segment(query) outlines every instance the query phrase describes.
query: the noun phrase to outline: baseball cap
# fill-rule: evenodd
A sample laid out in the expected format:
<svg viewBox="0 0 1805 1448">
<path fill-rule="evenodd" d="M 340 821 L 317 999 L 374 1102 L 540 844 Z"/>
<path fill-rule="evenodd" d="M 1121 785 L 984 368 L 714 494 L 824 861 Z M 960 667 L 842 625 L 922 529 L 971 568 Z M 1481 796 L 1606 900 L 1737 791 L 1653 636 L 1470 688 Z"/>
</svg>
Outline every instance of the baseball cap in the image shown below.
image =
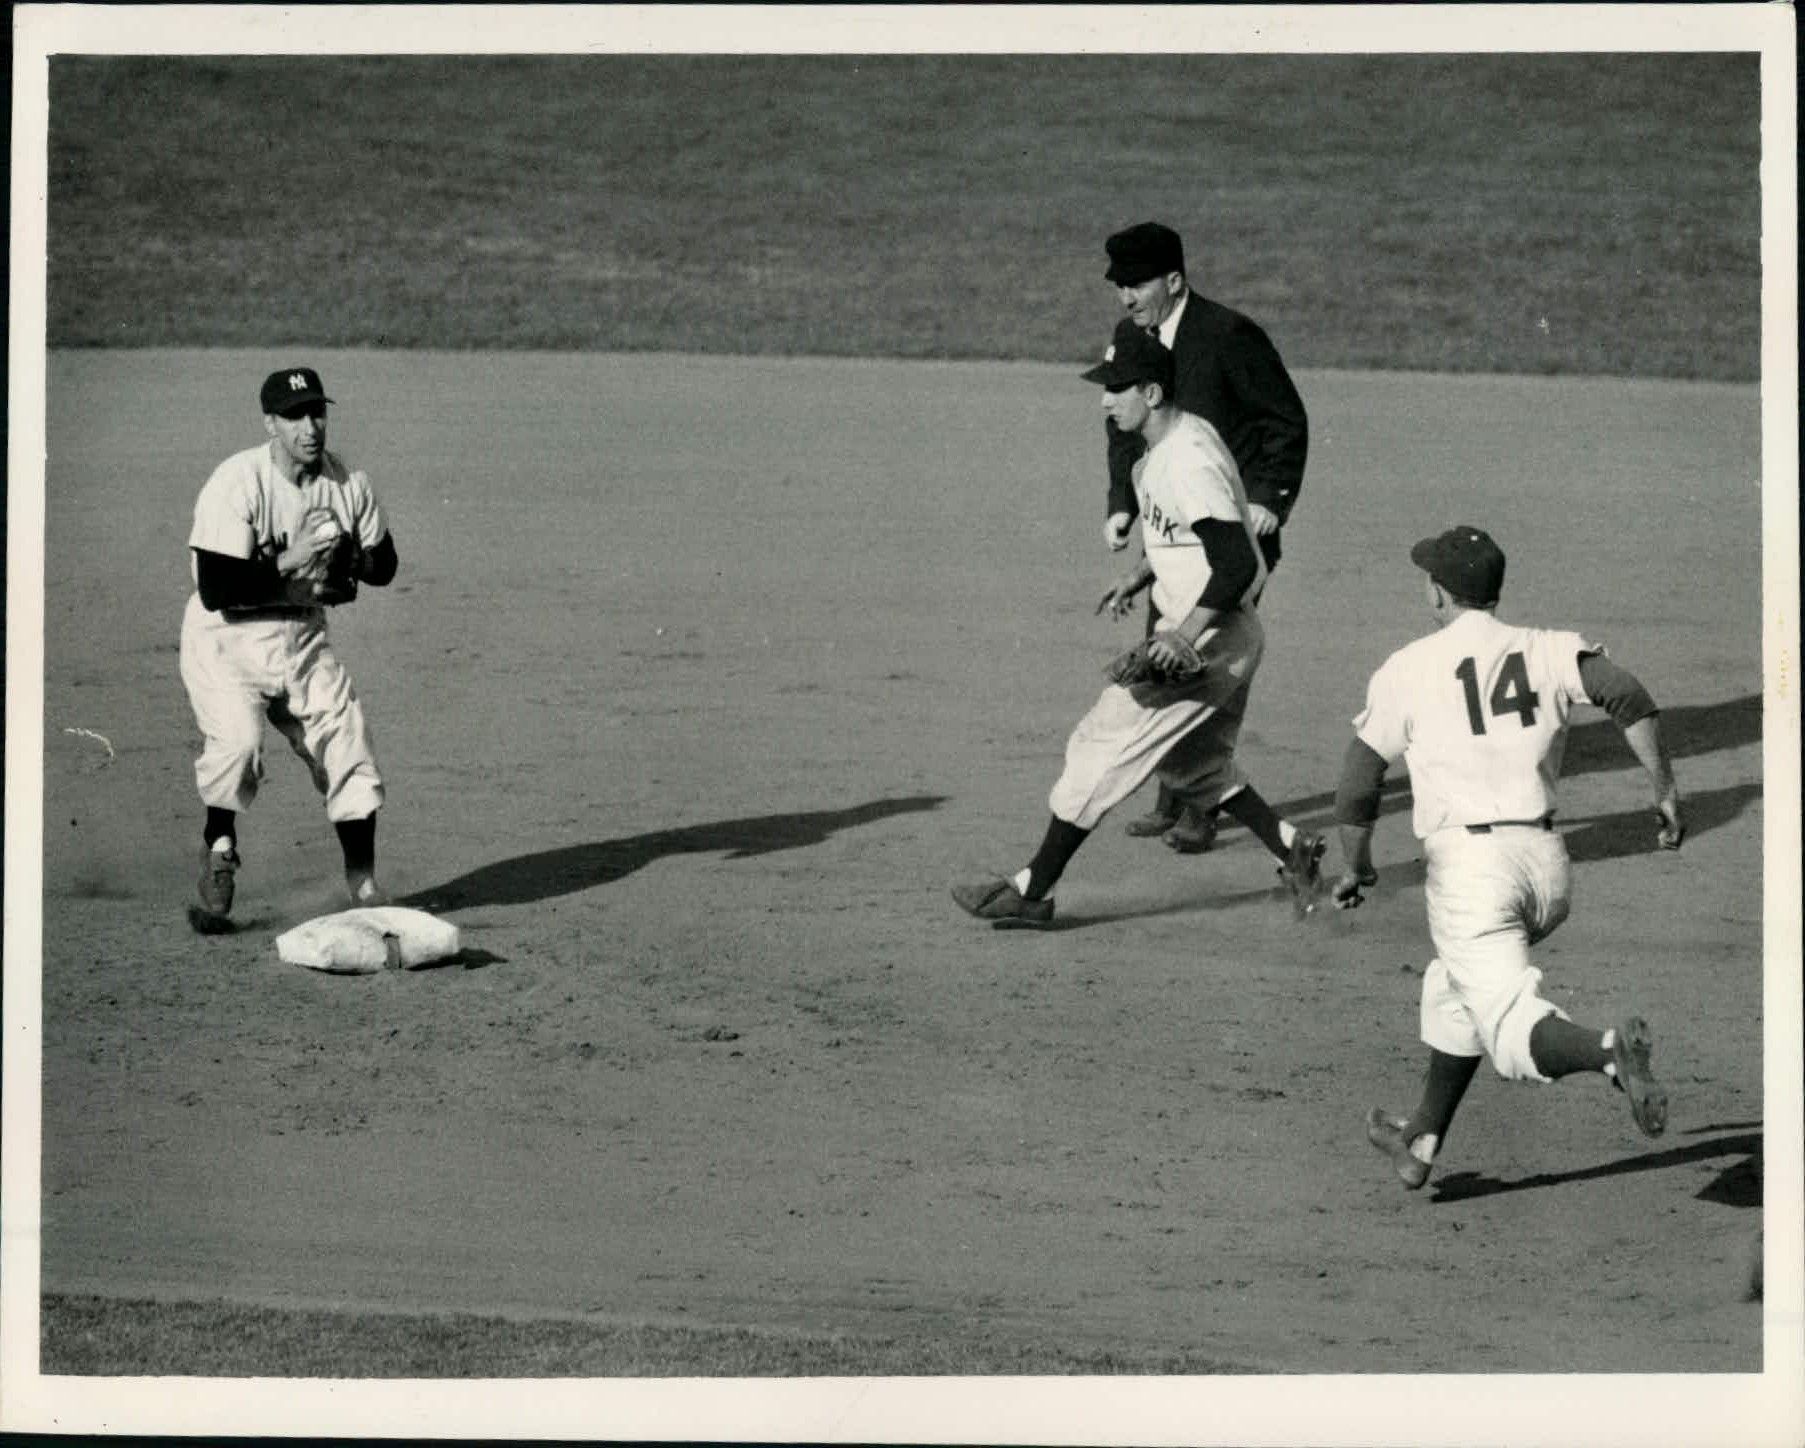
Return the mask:
<svg viewBox="0 0 1805 1448">
<path fill-rule="evenodd" d="M 1143 382 L 1159 382 L 1168 400 L 1173 392 L 1174 362 L 1172 354 L 1160 341 L 1125 317 L 1117 326 L 1102 361 L 1082 374 L 1084 380 L 1101 384 L 1108 390 L 1115 391 Z"/>
<path fill-rule="evenodd" d="M 1438 535 L 1418 541 L 1410 551 L 1411 561 L 1426 571 L 1435 582 L 1462 600 L 1483 606 L 1495 603 L 1500 595 L 1506 567 L 1505 556 L 1491 537 L 1482 530 L 1466 525 L 1458 525 Z"/>
<path fill-rule="evenodd" d="M 1175 231 L 1159 223 L 1150 221 L 1137 224 L 1108 237 L 1104 246 L 1111 262 L 1105 274 L 1107 280 L 1119 285 L 1134 286 L 1174 271 L 1182 272 L 1185 267 L 1182 241 Z"/>
<path fill-rule="evenodd" d="M 322 382 L 317 372 L 307 367 L 292 367 L 270 374 L 263 382 L 260 393 L 261 411 L 266 414 L 284 413 L 313 403 L 334 401 L 325 394 Z"/>
</svg>

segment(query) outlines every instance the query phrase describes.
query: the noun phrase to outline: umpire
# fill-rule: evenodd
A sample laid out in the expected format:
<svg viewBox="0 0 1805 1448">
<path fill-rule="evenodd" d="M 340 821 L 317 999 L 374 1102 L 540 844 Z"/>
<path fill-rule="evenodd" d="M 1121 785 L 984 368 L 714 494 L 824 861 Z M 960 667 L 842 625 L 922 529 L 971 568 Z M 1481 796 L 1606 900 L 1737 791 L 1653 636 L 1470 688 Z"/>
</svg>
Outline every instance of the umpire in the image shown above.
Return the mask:
<svg viewBox="0 0 1805 1448">
<path fill-rule="evenodd" d="M 1196 293 L 1188 285 L 1181 237 L 1169 227 L 1148 220 L 1111 235 L 1106 241 L 1107 273 L 1129 318 L 1159 339 L 1173 354 L 1175 365 L 1174 401 L 1179 409 L 1200 416 L 1215 428 L 1232 452 L 1240 471 L 1258 541 L 1270 572 L 1281 557 L 1281 532 L 1301 490 L 1309 432 L 1304 405 L 1277 351 L 1262 328 L 1245 315 Z M 1131 470 L 1145 448 L 1142 439 L 1106 420 L 1108 477 L 1106 541 L 1113 551 L 1125 547 L 1137 510 Z M 1181 854 L 1208 850 L 1216 834 L 1213 818 L 1184 811 L 1162 788 L 1153 812 L 1129 822 L 1128 834 L 1160 837 Z"/>
</svg>

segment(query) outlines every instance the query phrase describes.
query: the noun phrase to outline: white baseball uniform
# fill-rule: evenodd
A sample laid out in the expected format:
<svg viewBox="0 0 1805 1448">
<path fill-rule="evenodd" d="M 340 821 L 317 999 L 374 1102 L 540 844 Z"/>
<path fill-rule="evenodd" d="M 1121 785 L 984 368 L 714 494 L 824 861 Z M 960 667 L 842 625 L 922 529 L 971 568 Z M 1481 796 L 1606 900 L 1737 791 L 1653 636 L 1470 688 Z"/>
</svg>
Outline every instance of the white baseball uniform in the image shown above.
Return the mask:
<svg viewBox="0 0 1805 1448">
<path fill-rule="evenodd" d="M 1176 621 L 1188 614 L 1211 579 L 1209 558 L 1192 524 L 1209 519 L 1241 524 L 1256 562 L 1256 574 L 1232 610 L 1223 614 L 1199 639 L 1196 648 L 1206 667 L 1197 678 L 1179 685 L 1109 685 L 1069 737 L 1063 772 L 1051 791 L 1049 806 L 1057 817 L 1088 830 L 1156 771 L 1173 794 L 1207 812 L 1246 784 L 1233 759 L 1249 687 L 1263 651 L 1264 631 L 1252 606 L 1268 576 L 1248 514 L 1247 499 L 1234 457 L 1210 423 L 1181 412 L 1166 433 L 1135 463 L 1133 475 L 1148 561 L 1154 573 L 1153 603 L 1162 617 Z"/>
<path fill-rule="evenodd" d="M 1570 867 L 1562 837 L 1552 829 L 1556 786 L 1571 708 L 1588 697 L 1580 676 L 1580 656 L 1606 652 L 1577 633 L 1510 626 L 1484 610 L 1469 610 L 1390 656 L 1369 681 L 1364 711 L 1353 721 L 1358 737 L 1387 763 L 1405 759 L 1414 797 L 1414 832 L 1425 842 L 1427 920 L 1437 955 L 1425 971 L 1421 1007 L 1421 1037 L 1431 1048 L 1456 1056 L 1489 1055 L 1501 1077 L 1542 1080 L 1529 1050 L 1529 1033 L 1547 1015 L 1568 1016 L 1536 993 L 1542 973 L 1529 964 L 1528 948 L 1562 924 L 1570 909 Z"/>
<path fill-rule="evenodd" d="M 203 607 L 198 591 L 188 601 L 181 630 L 180 672 L 205 744 L 195 767 L 198 790 L 204 804 L 240 812 L 250 804 L 263 777 L 263 723 L 268 718 L 307 764 L 333 823 L 372 815 L 385 797 L 367 722 L 348 673 L 330 648 L 324 607 L 282 604 L 216 612 Z M 302 486 L 290 481 L 277 468 L 270 443 L 238 452 L 215 469 L 198 496 L 189 546 L 238 559 L 272 559 L 285 549 L 306 516 L 315 509 L 329 509 L 342 532 L 355 535 L 365 550 L 373 549 L 388 533 L 383 513 L 364 472 L 351 472 L 335 454 L 323 452 L 320 473 Z"/>
</svg>

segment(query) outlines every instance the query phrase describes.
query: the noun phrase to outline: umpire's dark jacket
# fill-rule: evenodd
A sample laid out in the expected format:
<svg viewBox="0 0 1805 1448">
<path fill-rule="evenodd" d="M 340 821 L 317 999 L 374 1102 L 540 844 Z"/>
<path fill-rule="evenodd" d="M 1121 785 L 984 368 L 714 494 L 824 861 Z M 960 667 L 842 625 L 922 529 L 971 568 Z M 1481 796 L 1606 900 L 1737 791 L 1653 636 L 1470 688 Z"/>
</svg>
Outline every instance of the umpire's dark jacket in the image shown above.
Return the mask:
<svg viewBox="0 0 1805 1448">
<path fill-rule="evenodd" d="M 1269 508 L 1284 525 L 1300 491 L 1306 459 L 1308 432 L 1304 405 L 1274 345 L 1251 318 L 1191 291 L 1174 337 L 1175 384 L 1173 401 L 1181 410 L 1196 414 L 1214 426 L 1236 459 L 1249 501 Z M 1106 420 L 1109 481 L 1108 513 L 1138 514 L 1130 469 L 1145 449 L 1141 436 L 1124 432 Z M 1280 552 L 1276 532 L 1260 539 L 1269 566 L 1276 563 Z"/>
</svg>

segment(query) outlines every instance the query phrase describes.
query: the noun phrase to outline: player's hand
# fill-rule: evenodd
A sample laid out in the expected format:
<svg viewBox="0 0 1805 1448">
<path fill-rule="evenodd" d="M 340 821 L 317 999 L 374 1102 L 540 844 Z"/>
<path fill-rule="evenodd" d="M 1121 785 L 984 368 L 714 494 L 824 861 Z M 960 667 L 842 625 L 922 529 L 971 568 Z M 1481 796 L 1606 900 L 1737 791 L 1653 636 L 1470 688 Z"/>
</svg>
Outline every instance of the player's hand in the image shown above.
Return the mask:
<svg viewBox="0 0 1805 1448">
<path fill-rule="evenodd" d="M 1159 630 L 1152 635 L 1147 644 L 1147 656 L 1160 670 L 1168 674 L 1182 676 L 1195 672 L 1197 660 L 1194 649 L 1185 650 L 1182 640 L 1177 640 L 1169 630 Z"/>
<path fill-rule="evenodd" d="M 327 557 L 338 544 L 342 532 L 330 508 L 316 507 L 306 513 L 278 559 L 278 569 L 285 574 L 303 573 L 322 568 Z"/>
<path fill-rule="evenodd" d="M 1667 850 L 1679 850 L 1685 835 L 1685 827 L 1677 795 L 1671 795 L 1657 802 L 1657 840 L 1660 847 Z"/>
<path fill-rule="evenodd" d="M 1260 504 L 1249 502 L 1249 517 L 1257 536 L 1267 536 L 1278 531 L 1281 525 L 1277 514 Z"/>
<path fill-rule="evenodd" d="M 1111 551 L 1120 551 L 1127 546 L 1133 520 L 1130 514 L 1123 512 L 1115 512 L 1107 518 L 1104 529 L 1104 537 L 1106 545 Z"/>
<path fill-rule="evenodd" d="M 1344 871 L 1333 883 L 1330 889 L 1331 898 L 1338 909 L 1356 909 L 1363 901 L 1362 889 L 1374 885 L 1377 879 L 1376 871 L 1369 870 L 1364 872 Z"/>
<path fill-rule="evenodd" d="M 1101 615 L 1107 611 L 1111 619 L 1119 619 L 1133 610 L 1136 590 L 1131 587 L 1132 580 L 1127 578 L 1117 580 L 1103 596 L 1096 608 L 1095 613 Z"/>
</svg>

